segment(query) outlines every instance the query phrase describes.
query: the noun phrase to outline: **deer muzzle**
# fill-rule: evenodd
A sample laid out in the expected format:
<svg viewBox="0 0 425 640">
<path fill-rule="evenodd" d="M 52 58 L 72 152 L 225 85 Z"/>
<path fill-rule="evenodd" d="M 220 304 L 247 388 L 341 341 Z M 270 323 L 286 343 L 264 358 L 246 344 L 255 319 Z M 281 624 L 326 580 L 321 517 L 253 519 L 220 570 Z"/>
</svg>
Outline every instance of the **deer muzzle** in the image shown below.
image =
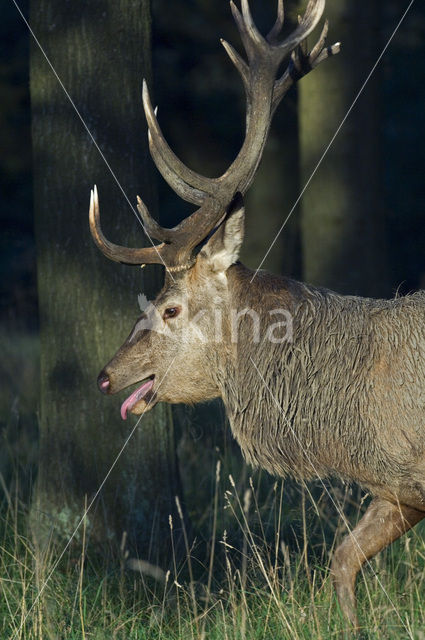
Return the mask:
<svg viewBox="0 0 425 640">
<path fill-rule="evenodd" d="M 103 370 L 99 375 L 97 381 L 98 386 L 101 392 L 105 394 L 109 393 L 110 383 L 109 377 Z"/>
</svg>

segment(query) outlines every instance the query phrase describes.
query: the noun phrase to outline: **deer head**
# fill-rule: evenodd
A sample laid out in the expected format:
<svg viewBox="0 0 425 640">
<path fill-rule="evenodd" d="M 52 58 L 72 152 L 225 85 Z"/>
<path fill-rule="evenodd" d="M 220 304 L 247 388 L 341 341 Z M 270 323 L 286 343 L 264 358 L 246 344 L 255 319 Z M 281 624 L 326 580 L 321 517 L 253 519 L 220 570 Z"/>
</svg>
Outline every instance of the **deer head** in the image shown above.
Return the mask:
<svg viewBox="0 0 425 640">
<path fill-rule="evenodd" d="M 146 83 L 143 84 L 143 103 L 148 126 L 150 152 L 157 167 L 167 182 L 181 198 L 197 206 L 197 210 L 173 229 L 163 228 L 152 218 L 142 200 L 138 197 L 138 208 L 147 237 L 159 240 L 160 244 L 142 248 L 129 248 L 116 245 L 106 239 L 101 230 L 97 189 L 92 190 L 89 216 L 91 233 L 97 246 L 111 260 L 131 265 L 162 264 L 165 268 L 165 285 L 158 296 L 137 321 L 129 337 L 99 375 L 98 384 L 103 393 L 115 393 L 138 382 L 137 388 L 122 405 L 121 414 L 124 419 L 129 411 L 139 415 L 159 401 L 194 403 L 220 396 L 220 364 L 231 355 L 232 345 L 229 335 L 229 326 L 224 321 L 219 340 L 212 338 L 212 311 L 220 309 L 222 319 L 227 317 L 230 308 L 229 279 L 243 240 L 244 217 L 243 198 L 253 179 L 261 158 L 274 111 L 290 87 L 324 60 L 339 51 L 339 44 L 325 46 L 328 25 L 326 21 L 318 42 L 308 53 L 304 41 L 318 23 L 324 10 L 325 0 L 311 0 L 295 31 L 281 42 L 279 38 L 284 19 L 283 2 L 279 0 L 276 23 L 266 37 L 262 36 L 254 24 L 247 0 L 241 0 L 241 12 L 231 1 L 231 8 L 246 54 L 247 62 L 223 39 L 222 44 L 242 78 L 246 95 L 246 129 L 244 142 L 236 158 L 224 174 L 214 180 L 201 176 L 184 165 L 171 150 L 164 138 L 151 103 Z M 278 76 L 279 67 L 286 56 L 290 56 L 288 67 L 282 75 Z"/>
</svg>

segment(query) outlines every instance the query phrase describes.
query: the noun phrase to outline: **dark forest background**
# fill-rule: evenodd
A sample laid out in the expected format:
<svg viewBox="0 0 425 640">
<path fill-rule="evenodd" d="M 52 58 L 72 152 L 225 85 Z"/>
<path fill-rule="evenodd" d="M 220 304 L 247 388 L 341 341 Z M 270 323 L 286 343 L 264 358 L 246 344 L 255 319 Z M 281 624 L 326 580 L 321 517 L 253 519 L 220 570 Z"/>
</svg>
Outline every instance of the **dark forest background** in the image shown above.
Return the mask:
<svg viewBox="0 0 425 640">
<path fill-rule="evenodd" d="M 354 226 L 350 237 L 340 233 L 341 220 L 327 216 L 327 208 L 338 210 L 335 199 L 361 209 L 367 194 L 357 176 L 347 170 L 346 193 L 337 193 L 331 178 L 344 161 L 349 169 L 353 152 L 341 151 L 338 137 L 310 186 L 317 202 L 306 199 L 296 208 L 263 266 L 285 274 L 350 293 L 381 296 L 404 295 L 425 285 L 425 117 L 425 5 L 415 2 L 344 126 L 361 145 L 363 127 L 373 148 L 362 170 L 374 183 L 376 207 Z M 40 350 L 33 196 L 34 190 L 29 83 L 29 32 L 12 1 L 2 5 L 0 64 L 0 209 L 1 220 L 0 277 L 1 360 L 0 421 L 1 436 L 0 471 L 7 487 L 18 474 L 22 492 L 27 498 L 38 472 L 39 360 Z M 243 134 L 244 100 L 240 81 L 218 42 L 220 35 L 235 43 L 235 31 L 227 2 L 214 0 L 152 0 L 152 35 L 153 85 L 160 121 L 171 146 L 186 163 L 205 175 L 219 175 L 237 153 Z M 248 231 L 242 260 L 254 269 L 259 265 L 270 243 L 290 211 L 304 183 L 340 121 L 339 111 L 324 133 L 314 119 L 315 104 L 332 114 L 344 87 L 343 116 L 408 4 L 399 0 L 376 3 L 376 21 L 365 35 L 361 22 L 347 15 L 340 29 L 332 21 L 329 41 L 343 40 L 344 77 L 334 76 L 334 60 L 326 62 L 320 70 L 323 90 L 309 84 L 291 91 L 278 111 L 262 166 L 247 200 Z M 229 448 L 239 474 L 244 473 L 237 449 L 222 427 L 224 419 L 220 408 L 203 407 L 196 411 L 177 408 L 173 415 L 178 427 L 177 453 L 186 463 L 180 469 L 190 514 L 196 520 L 203 512 L 201 502 L 211 496 L 215 448 Z M 190 211 L 158 178 L 157 185 L 161 222 L 172 226 Z M 265 27 L 272 19 L 275 2 L 262 2 L 255 13 L 260 25 Z M 323 256 L 340 256 L 318 270 L 317 252 Z M 287 2 L 289 17 L 294 23 L 299 3 Z M 359 74 L 357 60 L 364 60 L 365 50 L 371 63 Z M 352 44 L 345 49 L 343 30 L 350 34 Z M 207 463 L 212 477 L 198 475 Z M 29 6 L 26 0 L 19 5 L 26 16 Z M 123 209 L 122 218 L 133 214 Z"/>
<path fill-rule="evenodd" d="M 153 53 L 155 96 L 161 110 L 161 121 L 175 149 L 187 160 L 197 165 L 200 171 L 211 174 L 221 170 L 231 161 L 241 140 L 243 120 L 243 97 L 238 78 L 218 42 L 219 35 L 235 39 L 227 2 L 189 1 L 167 3 L 160 0 L 153 0 Z M 405 293 L 420 287 L 425 270 L 424 182 L 423 178 L 425 126 L 423 116 L 425 89 L 424 50 L 425 11 L 421 3 L 415 3 L 369 83 L 379 85 L 382 180 L 381 202 L 385 213 L 385 239 L 388 244 L 388 278 L 390 292 Z M 2 234 L 0 258 L 1 262 L 1 321 L 4 326 L 33 332 L 37 330 L 37 302 L 32 197 L 32 165 L 29 81 L 29 31 L 13 3 L 5 2 L 2 10 L 0 62 L 0 118 L 1 162 L 0 173 Z M 406 3 L 393 0 L 383 6 L 379 39 L 383 44 L 401 16 Z M 161 197 L 161 213 L 171 225 L 188 211 L 158 180 Z M 285 127 L 285 119 L 296 127 L 296 91 L 292 91 L 277 114 L 274 128 Z M 296 255 L 285 271 L 302 279 L 301 257 Z M 261 226 L 269 224 L 264 211 L 251 213 L 261 218 Z M 280 214 L 283 222 L 293 203 L 288 201 Z M 265 25 L 275 5 L 259 17 Z M 285 138 L 281 136 L 279 154 L 286 155 Z M 24 14 L 28 15 L 27 0 L 19 4 Z M 266 242 L 257 252 L 260 257 L 269 248 Z M 359 51 L 365 45 L 358 34 Z M 257 267 L 247 252 L 246 261 Z M 338 35 L 331 27 L 330 40 Z M 287 258 L 281 255 L 282 266 Z"/>
</svg>

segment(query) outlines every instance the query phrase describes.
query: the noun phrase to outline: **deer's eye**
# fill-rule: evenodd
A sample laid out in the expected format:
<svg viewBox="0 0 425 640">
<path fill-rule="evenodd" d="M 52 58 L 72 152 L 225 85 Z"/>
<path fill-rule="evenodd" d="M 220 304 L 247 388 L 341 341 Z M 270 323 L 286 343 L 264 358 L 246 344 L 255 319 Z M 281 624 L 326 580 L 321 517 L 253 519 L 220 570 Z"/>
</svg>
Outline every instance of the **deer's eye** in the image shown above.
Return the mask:
<svg viewBox="0 0 425 640">
<path fill-rule="evenodd" d="M 163 314 L 163 319 L 165 320 L 176 317 L 180 312 L 180 308 L 178 307 L 172 307 L 165 309 L 165 310 Z"/>
</svg>

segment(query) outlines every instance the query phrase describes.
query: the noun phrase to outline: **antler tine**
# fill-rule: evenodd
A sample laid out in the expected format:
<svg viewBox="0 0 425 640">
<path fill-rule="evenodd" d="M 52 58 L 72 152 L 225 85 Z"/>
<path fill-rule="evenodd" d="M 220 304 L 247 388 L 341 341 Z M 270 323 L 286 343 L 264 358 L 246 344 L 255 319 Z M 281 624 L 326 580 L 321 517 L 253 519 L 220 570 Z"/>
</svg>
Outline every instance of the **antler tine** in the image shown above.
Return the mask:
<svg viewBox="0 0 425 640">
<path fill-rule="evenodd" d="M 165 259 L 164 250 L 168 246 L 163 244 L 161 245 L 143 248 L 129 248 L 114 244 L 107 240 L 102 231 L 100 221 L 100 214 L 97 187 L 96 184 L 91 192 L 89 214 L 89 222 L 91 234 L 97 246 L 107 258 L 120 263 L 133 265 L 150 264 L 165 264 Z"/>
<path fill-rule="evenodd" d="M 243 19 L 241 14 L 239 10 L 233 1 L 234 0 L 230 0 L 230 6 L 233 18 L 238 29 L 245 51 L 248 51 L 250 45 L 245 28 Z"/>
<path fill-rule="evenodd" d="M 137 208 L 139 213 L 142 220 L 144 230 L 146 235 L 151 238 L 154 238 L 163 242 L 169 242 L 171 238 L 170 239 L 170 234 L 168 229 L 162 227 L 153 219 L 148 210 L 145 204 L 139 196 L 137 196 Z"/>
<path fill-rule="evenodd" d="M 235 66 L 240 74 L 242 78 L 246 92 L 248 93 L 249 89 L 249 70 L 248 66 L 242 58 L 236 51 L 228 42 L 222 39 L 220 41 L 227 53 L 232 62 Z"/>
<path fill-rule="evenodd" d="M 327 33 L 326 22 L 319 39 L 310 54 L 303 51 L 300 45 L 316 26 L 323 13 L 325 0 L 309 0 L 305 14 L 292 34 L 281 42 L 276 42 L 284 21 L 283 0 L 278 0 L 278 9 L 275 23 L 266 39 L 261 35 L 253 21 L 248 0 L 241 0 L 241 12 L 231 0 L 231 9 L 248 58 L 248 65 L 231 45 L 222 40 L 223 46 L 242 78 L 245 87 L 247 108 L 245 139 L 237 156 L 225 173 L 217 179 L 210 179 L 196 173 L 183 164 L 171 150 L 162 133 L 152 106 L 146 82 L 143 82 L 143 102 L 149 133 L 149 142 L 152 158 L 165 179 L 181 198 L 199 206 L 197 210 L 172 229 L 164 229 L 152 218 L 143 202 L 138 197 L 138 208 L 147 234 L 160 240 L 163 244 L 141 249 L 132 249 L 109 243 L 101 230 L 97 188 L 92 191 L 90 205 L 90 229 L 96 244 L 105 255 L 115 261 L 129 264 L 164 263 L 170 272 L 186 270 L 195 263 L 195 249 L 225 217 L 228 205 L 236 192 L 244 194 L 250 185 L 261 158 L 274 110 L 291 85 L 325 59 L 339 51 L 339 43 L 329 47 L 324 46 Z M 276 75 L 283 58 L 292 51 L 292 57 L 288 68 L 280 79 L 276 80 Z"/>
<path fill-rule="evenodd" d="M 325 47 L 326 38 L 328 33 L 328 22 L 326 19 L 319 39 L 309 54 L 301 44 L 291 53 L 291 60 L 287 70 L 284 73 L 275 83 L 273 94 L 272 112 L 274 112 L 282 98 L 293 84 L 312 70 L 329 57 L 337 54 L 340 50 L 340 43 L 336 43 L 330 46 Z"/>
<path fill-rule="evenodd" d="M 323 49 L 312 64 L 312 69 L 318 66 L 322 62 L 329 57 L 333 56 L 339 53 L 341 49 L 341 44 L 342 43 L 338 42 L 334 44 Z"/>
<path fill-rule="evenodd" d="M 302 42 L 314 29 L 317 25 L 323 13 L 325 6 L 325 0 L 310 0 L 308 4 L 304 15 L 299 24 L 292 34 L 281 43 L 274 47 L 280 51 L 280 60 Z"/>
<path fill-rule="evenodd" d="M 283 0 L 278 0 L 278 4 L 277 17 L 274 25 L 267 36 L 267 41 L 273 44 L 275 40 L 280 33 L 284 23 L 284 9 Z"/>
<path fill-rule="evenodd" d="M 291 35 L 279 43 L 269 42 L 260 34 L 252 19 L 248 0 L 241 0 L 241 12 L 231 0 L 231 7 L 249 62 L 249 67 L 240 72 L 246 85 L 247 103 L 246 134 L 241 150 L 230 167 L 217 181 L 224 187 L 228 187 L 229 191 L 245 193 L 251 182 L 260 161 L 274 109 L 278 102 L 275 86 L 275 77 L 283 58 L 300 44 L 313 30 L 322 16 L 326 0 L 309 0 L 306 11 L 300 23 Z M 281 26 L 283 21 L 283 2 L 279 0 L 277 20 L 271 32 L 273 36 Z M 291 83 L 287 77 L 279 85 L 280 92 L 283 97 L 282 88 L 289 87 Z M 239 70 L 240 62 L 227 51 Z M 256 117 L 252 118 L 254 112 Z"/>
<path fill-rule="evenodd" d="M 155 143 L 150 131 L 148 129 L 148 137 L 150 153 L 153 160 L 157 168 L 160 172 L 162 176 L 179 197 L 186 201 L 199 206 L 204 201 L 206 196 L 205 192 L 190 186 L 170 167 L 161 151 Z"/>
<path fill-rule="evenodd" d="M 257 48 L 259 47 L 263 47 L 267 44 L 265 40 L 258 30 L 253 20 L 250 9 L 248 0 L 241 0 L 241 5 L 243 21 L 244 27 L 251 42 L 255 44 Z M 248 56 L 250 52 L 247 49 Z"/>
<path fill-rule="evenodd" d="M 329 25 L 329 21 L 326 19 L 320 36 L 319 39 L 313 48 L 310 53 L 310 55 L 314 60 L 322 50 L 326 41 L 326 40 L 328 33 Z"/>
<path fill-rule="evenodd" d="M 187 167 L 173 152 L 166 141 L 159 126 L 154 110 L 152 106 L 146 81 L 144 79 L 143 84 L 143 102 L 145 114 L 151 136 L 152 144 L 155 148 L 156 153 L 156 157 L 161 156 L 160 166 L 157 168 L 162 172 L 167 167 L 164 178 L 172 180 L 171 174 L 173 174 L 181 181 L 185 182 L 189 188 L 193 187 L 201 193 L 203 193 L 202 202 L 207 194 L 210 194 L 213 189 L 213 181 L 198 174 Z M 194 195 L 195 203 L 200 204 L 199 197 Z"/>
</svg>

